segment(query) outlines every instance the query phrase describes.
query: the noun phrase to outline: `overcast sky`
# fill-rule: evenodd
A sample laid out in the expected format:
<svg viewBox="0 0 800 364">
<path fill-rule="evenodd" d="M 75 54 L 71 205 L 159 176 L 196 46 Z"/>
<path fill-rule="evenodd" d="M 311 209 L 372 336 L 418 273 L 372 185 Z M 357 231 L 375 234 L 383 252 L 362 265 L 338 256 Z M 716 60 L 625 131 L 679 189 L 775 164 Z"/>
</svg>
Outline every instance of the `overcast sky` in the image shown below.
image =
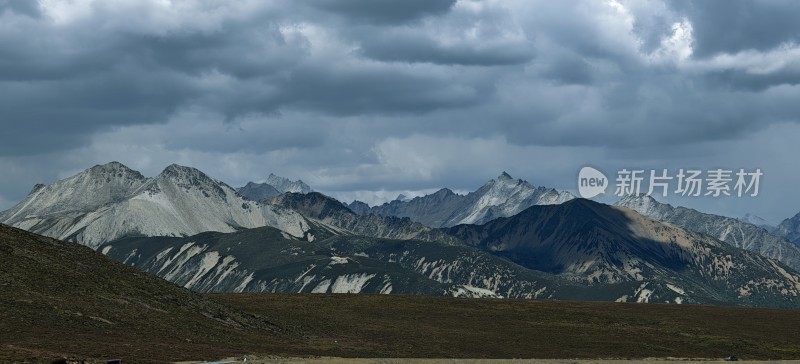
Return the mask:
<svg viewBox="0 0 800 364">
<path fill-rule="evenodd" d="M 505 171 L 536 184 L 576 191 L 578 169 L 590 164 L 613 176 L 621 168 L 662 169 L 695 168 L 762 169 L 761 194 L 754 198 L 703 198 L 667 200 L 707 211 L 735 216 L 751 211 L 775 222 L 800 212 L 798 153 L 800 132 L 800 1 L 792 0 L 621 1 L 443 0 L 171 1 L 167 0 L 0 0 L 0 211 L 23 199 L 35 183 L 49 183 L 100 163 L 116 160 L 151 177 L 171 163 L 193 166 L 233 186 L 264 180 L 270 172 L 308 182 L 312 187 L 347 201 L 357 198 L 373 202 L 404 192 L 418 194 L 445 187 L 467 192 Z"/>
</svg>

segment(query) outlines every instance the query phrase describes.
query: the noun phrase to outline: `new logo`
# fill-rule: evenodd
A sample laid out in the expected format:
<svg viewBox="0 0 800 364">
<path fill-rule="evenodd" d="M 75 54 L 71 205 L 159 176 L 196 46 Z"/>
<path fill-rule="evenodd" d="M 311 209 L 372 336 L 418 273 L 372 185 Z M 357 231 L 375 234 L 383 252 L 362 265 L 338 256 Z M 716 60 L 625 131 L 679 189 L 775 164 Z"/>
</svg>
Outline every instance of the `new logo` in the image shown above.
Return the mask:
<svg viewBox="0 0 800 364">
<path fill-rule="evenodd" d="M 604 193 L 609 184 L 607 177 L 600 171 L 594 168 L 586 166 L 580 170 L 578 178 L 578 190 L 581 197 L 589 199 Z"/>
</svg>

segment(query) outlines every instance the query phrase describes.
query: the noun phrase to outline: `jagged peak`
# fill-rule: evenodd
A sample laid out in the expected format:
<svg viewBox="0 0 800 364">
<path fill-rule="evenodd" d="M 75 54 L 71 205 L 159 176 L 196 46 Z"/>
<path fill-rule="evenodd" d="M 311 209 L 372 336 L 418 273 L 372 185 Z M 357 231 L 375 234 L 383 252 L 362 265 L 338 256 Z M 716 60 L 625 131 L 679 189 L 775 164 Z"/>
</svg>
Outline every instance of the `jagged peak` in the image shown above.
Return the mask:
<svg viewBox="0 0 800 364">
<path fill-rule="evenodd" d="M 29 193 L 28 195 L 31 195 L 46 187 L 46 185 L 44 184 L 35 184 L 32 189 Z"/>
<path fill-rule="evenodd" d="M 179 165 L 173 163 L 166 167 L 161 173 L 161 175 L 206 175 L 198 169 L 191 167 Z"/>
<path fill-rule="evenodd" d="M 470 193 L 470 194 L 475 193 L 481 194 L 493 190 L 500 188 L 500 189 L 511 188 L 526 188 L 535 189 L 536 187 L 532 185 L 528 182 L 524 180 L 515 178 L 510 175 L 506 172 L 503 172 L 496 178 L 488 181 L 476 191 Z"/>
<path fill-rule="evenodd" d="M 680 206 L 676 207 L 668 203 L 661 202 L 647 194 L 641 193 L 637 195 L 631 195 L 625 196 L 615 203 L 614 205 L 631 209 L 643 215 L 650 216 L 655 216 L 673 211 L 677 209 L 680 210 L 684 209 L 702 213 L 694 209 Z"/>
<path fill-rule="evenodd" d="M 639 203 L 646 203 L 658 205 L 663 204 L 657 200 L 653 197 L 647 194 L 643 193 L 633 194 L 626 195 L 621 198 L 617 204 L 622 204 L 634 202 Z"/>
<path fill-rule="evenodd" d="M 129 170 L 133 170 L 118 161 L 113 161 L 103 164 L 98 164 L 90 168 L 90 169 L 99 170 L 111 170 L 120 169 Z"/>
<path fill-rule="evenodd" d="M 432 194 L 434 195 L 447 196 L 456 194 L 455 192 L 448 188 L 443 188 Z"/>
<path fill-rule="evenodd" d="M 279 176 L 273 173 L 270 173 L 268 176 L 267 181 L 283 181 L 292 182 L 290 179 L 282 176 Z"/>
<path fill-rule="evenodd" d="M 193 185 L 199 185 L 204 184 L 217 186 L 224 185 L 198 169 L 191 167 L 183 166 L 176 164 L 171 164 L 162 171 L 156 179 L 164 179 L 176 181 Z"/>
<path fill-rule="evenodd" d="M 144 179 L 140 172 L 134 170 L 121 163 L 116 161 L 113 161 L 108 163 L 96 165 L 84 171 L 83 174 L 99 174 L 118 173 L 122 173 L 127 175 L 131 175 L 139 179 Z"/>
<path fill-rule="evenodd" d="M 143 183 L 146 179 L 140 172 L 133 170 L 118 162 L 110 162 L 103 164 L 98 164 L 69 177 L 52 183 L 51 186 L 59 186 L 79 184 L 90 182 L 96 184 L 118 184 L 116 183 L 128 184 Z"/>
<path fill-rule="evenodd" d="M 483 187 L 500 186 L 524 186 L 532 189 L 537 188 L 525 180 L 512 177 L 511 175 L 504 171 L 496 178 L 488 181 Z"/>
<path fill-rule="evenodd" d="M 300 179 L 293 181 L 288 178 L 275 175 L 274 173 L 270 173 L 265 183 L 272 186 L 282 193 L 287 192 L 307 193 L 314 192 L 312 188 Z"/>
</svg>

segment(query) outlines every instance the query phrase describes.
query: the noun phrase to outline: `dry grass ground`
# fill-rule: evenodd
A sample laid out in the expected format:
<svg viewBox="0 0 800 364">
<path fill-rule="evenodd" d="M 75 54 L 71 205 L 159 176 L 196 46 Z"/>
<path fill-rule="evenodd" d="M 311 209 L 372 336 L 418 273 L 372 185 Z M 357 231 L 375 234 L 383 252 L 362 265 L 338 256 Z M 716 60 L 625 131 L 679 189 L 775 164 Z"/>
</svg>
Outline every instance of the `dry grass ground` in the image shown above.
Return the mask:
<svg viewBox="0 0 800 364">
<path fill-rule="evenodd" d="M 440 359 L 412 358 L 352 358 L 319 357 L 315 358 L 250 358 L 246 363 L 253 364 L 360 364 L 721 364 L 726 362 L 719 360 L 711 360 L 676 358 L 658 358 L 623 360 L 579 359 Z M 736 363 L 744 364 L 800 364 L 800 360 L 788 360 L 784 361 L 740 361 Z M 242 358 L 229 358 L 228 360 L 235 363 Z M 184 364 L 196 364 L 199 362 L 185 362 Z"/>
<path fill-rule="evenodd" d="M 250 294 L 221 294 L 208 296 L 222 304 L 259 315 L 293 332 L 303 333 L 304 340 L 293 350 L 319 356 L 349 357 L 488 358 L 632 358 L 665 357 L 720 358 L 733 354 L 743 359 L 800 359 L 800 310 L 791 310 L 649 304 L 625 304 L 602 302 L 572 302 L 441 298 L 408 296 Z"/>
<path fill-rule="evenodd" d="M 250 354 L 265 357 L 272 355 L 280 357 L 267 362 L 356 362 L 354 358 L 546 358 L 561 359 L 630 358 L 669 357 L 718 358 L 733 354 L 745 359 L 800 359 L 800 310 L 761 309 L 699 306 L 441 298 L 412 296 L 250 294 L 199 295 L 112 260 L 85 247 L 56 241 L 0 225 L 0 363 L 47 362 L 61 356 L 98 362 L 111 358 L 123 358 L 128 363 L 155 363 L 185 360 L 206 360 Z M 363 359 L 357 362 L 382 363 L 419 363 L 444 361 L 385 359 Z M 285 359 L 292 357 L 309 357 L 313 359 Z"/>
</svg>

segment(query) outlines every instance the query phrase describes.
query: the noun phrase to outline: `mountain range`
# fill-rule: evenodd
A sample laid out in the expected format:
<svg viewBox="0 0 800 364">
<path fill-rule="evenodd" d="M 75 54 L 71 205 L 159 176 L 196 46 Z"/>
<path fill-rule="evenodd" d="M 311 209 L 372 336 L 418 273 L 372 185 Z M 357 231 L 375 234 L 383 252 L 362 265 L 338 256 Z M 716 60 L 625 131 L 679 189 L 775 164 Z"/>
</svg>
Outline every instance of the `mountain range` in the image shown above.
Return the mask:
<svg viewBox="0 0 800 364">
<path fill-rule="evenodd" d="M 772 232 L 775 228 L 774 224 L 771 223 L 765 219 L 757 215 L 749 213 L 747 213 L 737 219 L 740 221 L 763 228 L 768 231 Z"/>
<path fill-rule="evenodd" d="M 260 201 L 274 197 L 284 193 L 310 193 L 314 190 L 301 180 L 293 181 L 283 177 L 277 176 L 271 173 L 267 178 L 266 182 L 262 183 L 249 182 L 245 186 L 235 189 L 239 194 L 248 199 L 254 201 Z"/>
<path fill-rule="evenodd" d="M 607 301 L 697 303 L 799 307 L 800 275 L 796 272 L 800 255 L 796 245 L 741 221 L 659 203 L 647 197 L 635 196 L 611 206 L 577 198 L 568 193 L 529 184 L 504 173 L 474 192 L 461 196 L 445 189 L 430 195 L 409 200 L 400 199 L 373 208 L 355 203 L 347 205 L 310 189 L 306 184 L 271 175 L 266 184 L 281 194 L 255 200 L 193 168 L 171 165 L 157 176 L 149 179 L 117 162 L 97 166 L 47 186 L 37 185 L 22 202 L 0 215 L 0 222 L 45 235 L 79 243 L 184 287 L 201 292 L 301 292 L 418 294 L 456 296 L 603 300 Z M 251 192 L 261 187 L 249 183 Z"/>
<path fill-rule="evenodd" d="M 776 288 L 770 295 L 782 296 L 784 288 L 795 292 L 800 286 L 797 280 L 798 275 L 786 266 L 757 254 L 735 248 L 712 237 L 691 232 L 641 215 L 630 209 L 606 205 L 583 199 L 575 199 L 559 205 L 534 206 L 513 217 L 497 219 L 483 225 L 459 225 L 448 230 L 468 244 L 507 258 L 525 267 L 554 274 L 591 285 L 624 282 L 640 282 L 642 290 L 652 290 L 654 286 L 675 291 L 681 295 L 677 298 L 710 296 L 719 301 L 753 299 L 752 295 Z M 795 293 L 790 293 L 783 298 L 794 302 Z M 754 272 L 758 277 L 772 277 L 754 279 Z M 772 285 L 779 282 L 780 288 Z"/>
<path fill-rule="evenodd" d="M 340 293 L 383 293 L 486 297 L 611 300 L 623 302 L 658 302 L 795 306 L 800 289 L 800 274 L 776 261 L 736 248 L 710 237 L 694 233 L 644 217 L 631 210 L 579 199 L 559 205 L 532 207 L 513 217 L 494 220 L 484 225 L 460 225 L 437 232 L 449 235 L 448 239 L 428 235 L 429 240 L 375 238 L 314 224 L 310 233 L 318 238 L 313 242 L 292 238 L 274 228 L 266 227 L 231 233 L 205 233 L 185 238 L 133 237 L 105 243 L 99 250 L 114 258 L 196 291 Z M 322 214 L 331 223 L 356 215 L 347 210 L 333 209 Z M 320 206 L 318 195 L 291 194 L 293 203 Z"/>
<path fill-rule="evenodd" d="M 354 211 L 363 215 L 372 214 L 388 216 L 407 217 L 412 220 L 428 226 L 437 228 L 454 226 L 460 224 L 482 224 L 496 218 L 512 216 L 531 206 L 540 205 L 559 204 L 575 198 L 571 193 L 544 187 L 535 187 L 526 181 L 514 178 L 504 172 L 500 176 L 491 180 L 477 190 L 461 196 L 446 188 L 442 189 L 432 194 L 411 199 L 398 199 L 372 208 L 361 202 L 355 201 L 348 206 Z"/>
<path fill-rule="evenodd" d="M 538 357 L 591 360 L 598 357 L 722 357 L 733 352 L 742 357 L 758 359 L 791 359 L 798 355 L 798 339 L 792 335 L 800 321 L 798 310 L 706 306 L 636 305 L 602 302 L 460 299 L 437 297 L 339 294 L 197 294 L 77 244 L 55 240 L 0 224 L 0 330 L 0 363 L 104 362 L 113 357 L 136 363 L 196 362 L 235 357 L 240 361 L 278 361 L 287 357 L 347 358 L 362 357 Z M 344 292 L 359 282 L 345 280 L 315 285 L 331 292 Z M 245 234 L 274 229 L 266 227 L 204 238 L 208 244 Z M 426 288 L 424 284 L 409 281 L 411 287 Z M 346 264 L 340 258 L 330 271 Z M 566 291 L 567 285 L 552 290 Z"/>
<path fill-rule="evenodd" d="M 726 242 L 736 247 L 755 252 L 780 261 L 795 269 L 800 271 L 800 246 L 789 241 L 784 238 L 770 234 L 766 229 L 733 218 L 704 213 L 688 208 L 662 203 L 647 195 L 631 195 L 621 199 L 616 205 L 629 208 L 643 215 L 661 221 L 669 223 L 687 230 L 707 235 Z"/>
<path fill-rule="evenodd" d="M 48 186 L 37 186 L 23 201 L 0 215 L 0 222 L 53 238 L 72 241 L 95 248 L 105 242 L 132 235 L 155 236 L 188 236 L 208 231 L 231 232 L 241 229 L 265 226 L 273 226 L 295 237 L 305 238 L 309 227 L 309 221 L 297 212 L 268 204 L 263 204 L 245 199 L 229 186 L 208 176 L 194 168 L 171 165 L 155 178 L 147 178 L 119 163 L 114 162 L 103 165 L 98 165 L 71 177 L 56 182 Z"/>
<path fill-rule="evenodd" d="M 800 245 L 800 212 L 794 216 L 786 219 L 782 222 L 776 227 L 776 233 L 787 238 L 788 240 Z"/>
</svg>

